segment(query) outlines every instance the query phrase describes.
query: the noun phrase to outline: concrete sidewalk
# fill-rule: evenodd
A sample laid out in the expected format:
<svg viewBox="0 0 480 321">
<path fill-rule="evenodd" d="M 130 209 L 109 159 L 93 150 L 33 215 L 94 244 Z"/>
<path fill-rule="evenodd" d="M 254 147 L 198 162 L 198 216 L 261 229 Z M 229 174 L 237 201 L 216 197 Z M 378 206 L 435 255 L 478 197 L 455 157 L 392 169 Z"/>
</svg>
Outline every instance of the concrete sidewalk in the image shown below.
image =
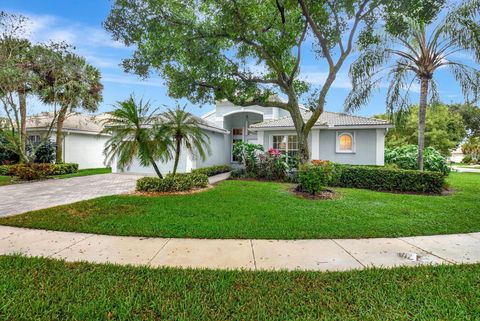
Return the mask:
<svg viewBox="0 0 480 321">
<path fill-rule="evenodd" d="M 231 240 L 124 237 L 39 230 L 0 226 L 0 255 L 13 254 L 48 257 L 70 261 L 85 261 L 93 263 L 110 263 L 135 265 L 221 269 L 286 270 L 341 271 L 371 267 L 415 266 L 425 264 L 480 263 L 480 233 L 397 238 L 300 240 L 291 241 L 281 240 Z"/>
</svg>

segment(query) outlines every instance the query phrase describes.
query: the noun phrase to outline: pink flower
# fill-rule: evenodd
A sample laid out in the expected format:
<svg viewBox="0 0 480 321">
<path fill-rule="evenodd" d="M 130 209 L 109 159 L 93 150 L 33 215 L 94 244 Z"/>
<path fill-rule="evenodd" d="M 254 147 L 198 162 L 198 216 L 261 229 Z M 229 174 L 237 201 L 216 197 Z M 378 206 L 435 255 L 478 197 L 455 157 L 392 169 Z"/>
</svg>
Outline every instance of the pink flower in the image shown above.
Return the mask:
<svg viewBox="0 0 480 321">
<path fill-rule="evenodd" d="M 277 156 L 277 157 L 281 155 L 281 152 L 279 150 L 272 148 L 271 147 L 268 151 L 269 155 L 273 156 Z"/>
</svg>

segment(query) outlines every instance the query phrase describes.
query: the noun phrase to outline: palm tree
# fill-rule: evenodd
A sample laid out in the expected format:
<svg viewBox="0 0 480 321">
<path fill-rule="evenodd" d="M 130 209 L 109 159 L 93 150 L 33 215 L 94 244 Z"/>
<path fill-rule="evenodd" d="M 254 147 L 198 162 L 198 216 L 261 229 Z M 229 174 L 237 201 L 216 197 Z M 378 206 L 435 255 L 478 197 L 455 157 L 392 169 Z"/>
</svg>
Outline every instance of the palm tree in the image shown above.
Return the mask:
<svg viewBox="0 0 480 321">
<path fill-rule="evenodd" d="M 122 169 L 130 165 L 137 156 L 141 165 L 146 166 L 152 165 L 159 178 L 163 177 L 156 163 L 157 160 L 163 161 L 167 161 L 172 158 L 170 151 L 172 142 L 169 136 L 161 136 L 154 129 L 154 124 L 156 120 L 154 114 L 156 110 L 150 112 L 150 102 L 144 104 L 142 100 L 137 104 L 132 96 L 125 101 L 117 103 L 117 107 L 114 111 L 110 113 L 110 118 L 104 121 L 105 129 L 101 132 L 112 136 L 107 142 L 104 152 L 107 164 L 111 165 L 116 157 L 118 167 Z"/>
<path fill-rule="evenodd" d="M 438 101 L 438 93 L 434 75 L 441 68 L 448 67 L 459 84 L 467 101 L 477 101 L 480 97 L 480 74 L 479 70 L 458 60 L 455 55 L 461 52 L 470 54 L 476 63 L 480 62 L 480 27 L 477 22 L 480 9 L 480 0 L 468 0 L 450 10 L 443 19 L 428 25 L 410 20 L 406 21 L 406 29 L 396 34 L 384 34 L 378 36 L 378 42 L 370 47 L 351 65 L 350 72 L 353 87 L 345 102 L 345 111 L 354 111 L 369 101 L 372 90 L 380 85 L 383 78 L 388 77 L 389 83 L 386 101 L 387 111 L 392 114 L 397 111 L 401 114 L 409 105 L 409 93 L 415 80 L 420 83 L 419 117 L 418 126 L 418 169 L 423 171 L 423 156 L 426 110 L 429 96 L 432 102 Z"/>
<path fill-rule="evenodd" d="M 181 149 L 184 145 L 191 154 L 195 155 L 197 153 L 204 161 L 206 157 L 206 149 L 210 155 L 209 142 L 209 138 L 205 132 L 199 127 L 199 123 L 195 117 L 190 113 L 185 111 L 185 108 L 177 108 L 168 110 L 161 115 L 161 124 L 156 132 L 162 136 L 166 135 L 173 138 L 174 142 L 173 148 L 174 152 L 174 160 L 173 175 L 177 174 L 176 173 L 180 157 Z"/>
<path fill-rule="evenodd" d="M 42 100 L 46 103 L 57 103 L 60 107 L 58 111 L 56 126 L 56 163 L 63 163 L 63 126 L 67 113 L 79 108 L 83 109 L 90 112 L 94 112 L 98 109 L 98 105 L 102 100 L 102 92 L 103 86 L 100 82 L 100 71 L 86 62 L 84 58 L 72 53 L 58 50 L 57 59 L 51 59 L 52 68 L 49 68 L 46 77 L 50 82 L 41 92 Z"/>
</svg>

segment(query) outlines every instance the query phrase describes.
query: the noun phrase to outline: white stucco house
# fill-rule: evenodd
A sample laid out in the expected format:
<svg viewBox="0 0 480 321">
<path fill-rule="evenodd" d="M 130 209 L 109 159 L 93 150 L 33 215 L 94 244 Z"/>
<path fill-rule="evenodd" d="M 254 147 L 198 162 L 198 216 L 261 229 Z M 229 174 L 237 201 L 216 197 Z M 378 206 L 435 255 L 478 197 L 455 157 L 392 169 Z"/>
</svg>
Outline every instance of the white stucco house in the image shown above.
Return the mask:
<svg viewBox="0 0 480 321">
<path fill-rule="evenodd" d="M 298 151 L 296 135 L 292 119 L 287 111 L 274 107 L 267 108 L 258 106 L 238 107 L 227 101 L 217 102 L 214 109 L 199 118 L 203 127 L 210 139 L 211 155 L 204 161 L 197 157 L 183 151 L 179 166 L 179 172 L 188 172 L 192 169 L 215 165 L 227 164 L 236 165 L 232 153 L 233 144 L 238 141 L 243 141 L 263 145 L 264 149 L 275 148 L 292 155 Z M 393 127 L 390 123 L 384 120 L 331 112 L 324 112 L 313 128 L 308 139 L 312 159 L 319 159 L 348 164 L 371 165 L 384 165 L 384 147 L 385 135 L 388 129 Z M 137 161 L 125 172 L 153 174 L 153 168 L 140 166 Z M 165 164 L 159 164 L 161 171 L 167 173 L 173 168 L 173 161 Z M 309 111 L 303 110 L 305 118 L 309 117 Z"/>
<path fill-rule="evenodd" d="M 105 114 L 95 115 L 91 115 L 79 113 L 69 113 L 66 117 L 63 128 L 63 158 L 65 162 L 78 163 L 80 169 L 105 167 L 104 163 L 103 148 L 109 136 L 100 134 L 103 128 L 102 121 L 108 116 Z M 34 143 L 38 141 L 47 134 L 53 117 L 52 113 L 44 113 L 27 118 L 27 131 L 30 141 Z M 56 140 L 56 130 L 54 127 L 50 134 L 50 138 L 54 143 Z"/>
<path fill-rule="evenodd" d="M 264 149 L 276 148 L 290 155 L 297 153 L 298 147 L 296 135 L 292 119 L 286 111 L 275 107 L 264 108 L 259 106 L 239 107 L 227 101 L 218 102 L 213 110 L 198 118 L 201 127 L 209 137 L 211 154 L 204 160 L 185 151 L 182 152 L 178 168 L 178 172 L 189 172 L 193 169 L 216 165 L 236 164 L 232 154 L 233 143 L 243 141 L 263 145 Z M 308 139 L 312 159 L 321 159 L 345 164 L 384 165 L 384 146 L 385 134 L 392 125 L 384 120 L 331 112 L 324 112 L 312 129 Z M 105 167 L 103 149 L 108 136 L 99 134 L 103 127 L 101 122 L 109 115 L 103 114 L 96 116 L 74 113 L 68 116 L 64 126 L 64 161 L 78 163 L 83 168 Z M 46 130 L 47 117 L 43 120 L 38 116 L 29 123 L 28 130 L 31 140 Z M 154 174 L 153 167 L 142 167 L 137 160 L 130 167 L 122 170 L 129 173 Z M 158 163 L 159 169 L 164 173 L 170 172 L 173 167 L 173 160 L 166 163 Z M 112 172 L 122 172 L 113 162 Z M 305 119 L 309 117 L 309 112 L 306 108 L 303 112 Z"/>
</svg>

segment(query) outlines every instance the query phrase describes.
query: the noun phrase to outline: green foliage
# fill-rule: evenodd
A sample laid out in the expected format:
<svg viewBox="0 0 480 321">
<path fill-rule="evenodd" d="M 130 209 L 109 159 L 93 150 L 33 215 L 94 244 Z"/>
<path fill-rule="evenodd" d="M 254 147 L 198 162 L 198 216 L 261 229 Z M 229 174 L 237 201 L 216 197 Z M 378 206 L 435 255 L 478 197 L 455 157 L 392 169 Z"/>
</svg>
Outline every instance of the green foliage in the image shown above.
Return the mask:
<svg viewBox="0 0 480 321">
<path fill-rule="evenodd" d="M 480 108 L 472 104 L 454 104 L 447 106 L 453 111 L 459 113 L 462 117 L 469 136 L 472 137 L 480 137 Z"/>
<path fill-rule="evenodd" d="M 435 172 L 411 170 L 395 169 L 381 167 L 367 166 L 356 166 L 335 164 L 333 178 L 330 184 L 333 186 L 368 189 L 380 191 L 390 191 L 424 193 L 441 193 L 445 186 L 445 175 L 440 172 Z"/>
<path fill-rule="evenodd" d="M 58 164 L 52 164 L 52 170 L 50 175 L 61 175 L 77 173 L 79 170 L 79 165 L 75 163 L 60 163 Z"/>
<path fill-rule="evenodd" d="M 0 175 L 16 176 L 23 180 L 34 180 L 51 176 L 61 175 L 74 173 L 78 172 L 78 164 L 74 163 L 63 163 L 59 164 L 45 163 L 33 163 L 29 164 L 4 165 L 0 166 Z"/>
<path fill-rule="evenodd" d="M 412 170 L 417 169 L 417 164 L 418 146 L 414 145 L 407 145 L 399 147 L 392 149 L 385 149 L 385 164 L 390 164 L 395 165 L 402 169 L 408 169 Z M 447 176 L 450 171 L 450 168 L 447 163 L 446 158 L 433 148 L 431 147 L 427 147 L 424 152 L 424 160 L 425 170 L 429 171 L 440 172 Z"/>
<path fill-rule="evenodd" d="M 206 158 L 206 153 L 210 154 L 211 152 L 209 145 L 210 141 L 209 137 L 205 131 L 200 126 L 199 120 L 190 113 L 185 111 L 185 107 L 181 108 L 177 107 L 176 109 L 169 109 L 160 115 L 160 123 L 156 125 L 156 135 L 158 140 L 165 140 L 165 137 L 173 137 L 174 143 L 170 144 L 169 145 L 173 152 L 174 156 L 174 165 L 172 173 L 176 174 L 182 148 L 184 148 L 193 155 L 198 156 L 204 161 Z"/>
<path fill-rule="evenodd" d="M 56 149 L 55 143 L 53 143 L 51 139 L 47 139 L 44 143 L 41 143 L 38 147 L 34 148 L 32 148 L 33 146 L 28 145 L 27 147 L 27 151 L 34 149 L 35 155 L 33 161 L 36 163 L 52 163 L 55 161 Z"/>
<path fill-rule="evenodd" d="M 228 165 L 217 165 L 215 166 L 205 167 L 192 170 L 192 173 L 203 174 L 209 177 L 223 173 L 230 172 L 232 168 Z"/>
<path fill-rule="evenodd" d="M 280 181 L 284 181 L 290 168 L 288 161 L 287 156 L 278 150 L 271 148 L 268 152 L 257 155 L 257 161 L 255 171 L 255 177 L 262 179 Z"/>
<path fill-rule="evenodd" d="M 241 141 L 234 143 L 232 152 L 234 159 L 235 159 L 243 164 L 247 172 L 255 172 L 258 160 L 257 156 L 260 152 L 264 150 L 262 145 L 253 144 Z"/>
<path fill-rule="evenodd" d="M 469 157 L 470 157 L 470 161 L 468 163 L 474 163 L 480 162 L 480 137 L 470 137 L 468 141 L 462 146 L 462 152 Z"/>
<path fill-rule="evenodd" d="M 104 154 L 106 158 L 106 163 L 110 166 L 116 159 L 118 168 L 122 169 L 131 165 L 135 158 L 138 158 L 142 166 L 153 166 L 159 178 L 163 178 L 156 164 L 157 160 L 168 161 L 172 157 L 171 153 L 172 137 L 159 132 L 155 113 L 157 109 L 151 111 L 151 106 L 149 102 L 145 103 L 141 100 L 137 103 L 132 95 L 130 98 L 122 102 L 118 102 L 114 111 L 110 112 L 110 116 L 104 123 L 105 128 L 102 133 L 111 135 L 105 145 Z"/>
<path fill-rule="evenodd" d="M 10 171 L 13 165 L 0 165 L 0 176 L 6 176 L 10 175 Z"/>
<path fill-rule="evenodd" d="M 327 185 L 331 182 L 334 165 L 328 161 L 320 161 L 313 163 L 308 163 L 300 165 L 298 175 L 299 189 L 303 191 L 314 195 L 322 190 Z"/>
<path fill-rule="evenodd" d="M 0 130 L 0 165 L 4 164 L 17 163 L 19 159 L 18 155 L 11 151 L 6 145 L 9 144 L 8 140 L 3 136 L 0 128 Z"/>
<path fill-rule="evenodd" d="M 203 188 L 208 186 L 208 178 L 205 174 L 192 173 L 188 173 L 178 174 L 173 175 L 168 175 L 163 179 L 155 177 L 145 177 L 137 180 L 137 191 L 148 192 L 176 192 L 187 191 L 191 190 L 195 188 Z"/>
<path fill-rule="evenodd" d="M 452 111 L 447 105 L 439 104 L 427 108 L 425 134 L 425 147 L 432 147 L 439 151 L 445 156 L 450 155 L 451 150 L 455 149 L 463 140 L 467 134 L 462 117 L 459 113 Z M 390 129 L 386 136 L 386 146 L 389 148 L 394 148 L 406 145 L 418 143 L 418 106 L 413 106 L 402 112 L 398 112 L 393 115 L 396 124 L 395 128 Z M 387 119 L 393 118 L 389 114 L 377 115 L 378 118 Z"/>
</svg>

